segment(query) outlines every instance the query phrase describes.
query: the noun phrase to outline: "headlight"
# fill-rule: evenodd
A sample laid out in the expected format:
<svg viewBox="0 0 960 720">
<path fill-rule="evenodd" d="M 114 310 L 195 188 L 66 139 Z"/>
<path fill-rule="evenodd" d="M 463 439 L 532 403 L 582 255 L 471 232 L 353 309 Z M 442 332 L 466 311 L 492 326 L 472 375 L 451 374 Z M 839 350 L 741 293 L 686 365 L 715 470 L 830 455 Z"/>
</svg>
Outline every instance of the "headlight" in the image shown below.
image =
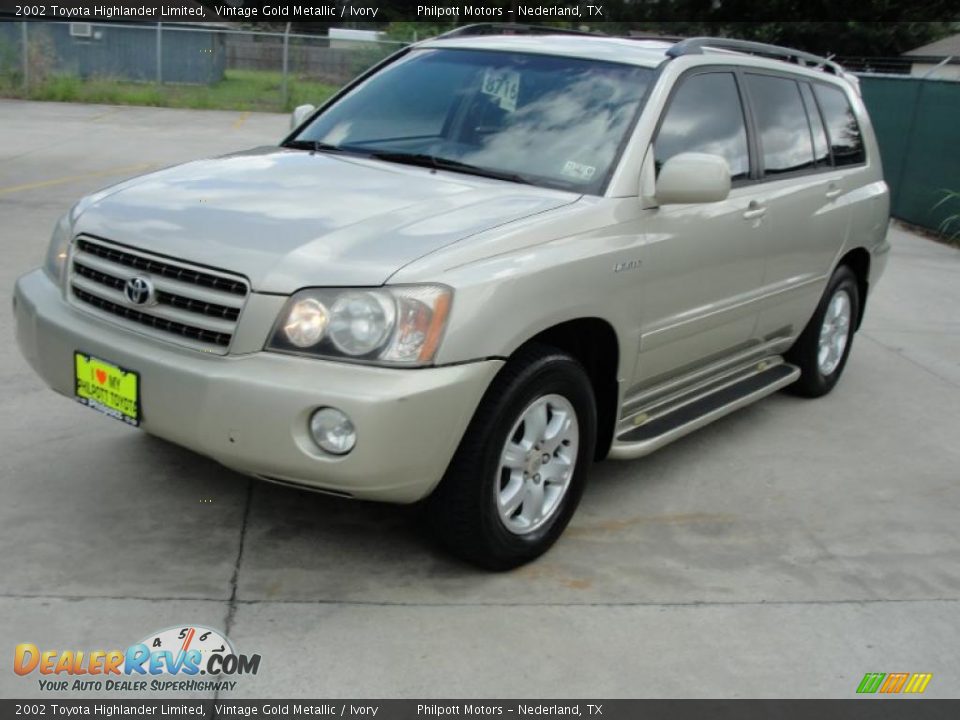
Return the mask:
<svg viewBox="0 0 960 720">
<path fill-rule="evenodd" d="M 346 292 L 337 298 L 331 310 L 330 338 L 334 346 L 342 353 L 352 356 L 364 356 L 382 346 L 389 331 L 393 329 L 395 314 L 394 299 L 384 292 Z"/>
<path fill-rule="evenodd" d="M 278 319 L 266 349 L 333 358 L 358 360 L 382 364 L 416 366 L 430 363 L 435 355 L 448 317 L 452 294 L 449 288 L 436 285 L 412 285 L 370 289 L 310 289 L 297 292 L 289 301 Z"/>
<path fill-rule="evenodd" d="M 283 335 L 290 343 L 299 348 L 307 348 L 316 345 L 322 338 L 328 323 L 329 317 L 327 309 L 319 302 L 312 298 L 305 298 L 293 304 L 289 311 L 283 325 Z"/>
<path fill-rule="evenodd" d="M 45 270 L 57 284 L 61 284 L 71 237 L 71 228 L 68 212 L 56 223 L 47 251 L 44 266 Z"/>
</svg>

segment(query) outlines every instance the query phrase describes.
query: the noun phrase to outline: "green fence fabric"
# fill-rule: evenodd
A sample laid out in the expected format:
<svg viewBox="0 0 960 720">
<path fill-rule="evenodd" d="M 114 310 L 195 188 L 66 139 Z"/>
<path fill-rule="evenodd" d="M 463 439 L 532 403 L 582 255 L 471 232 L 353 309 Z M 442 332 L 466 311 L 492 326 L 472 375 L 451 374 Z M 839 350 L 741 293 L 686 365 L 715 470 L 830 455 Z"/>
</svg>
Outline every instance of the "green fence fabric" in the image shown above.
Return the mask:
<svg viewBox="0 0 960 720">
<path fill-rule="evenodd" d="M 948 201 L 937 207 L 947 191 L 960 192 L 960 82 L 902 77 L 860 75 L 863 98 L 875 129 L 881 152 L 885 178 L 891 189 L 891 212 L 894 217 L 935 231 L 940 230 L 946 217 L 960 212 L 960 200 Z"/>
</svg>

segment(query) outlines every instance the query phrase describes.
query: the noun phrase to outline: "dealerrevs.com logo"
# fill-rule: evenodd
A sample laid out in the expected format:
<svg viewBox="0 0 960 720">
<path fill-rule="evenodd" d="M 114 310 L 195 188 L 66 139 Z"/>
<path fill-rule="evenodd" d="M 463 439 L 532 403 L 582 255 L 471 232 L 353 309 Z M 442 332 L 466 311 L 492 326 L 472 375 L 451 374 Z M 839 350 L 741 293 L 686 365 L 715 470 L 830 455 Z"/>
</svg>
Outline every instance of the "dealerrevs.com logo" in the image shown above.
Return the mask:
<svg viewBox="0 0 960 720">
<path fill-rule="evenodd" d="M 207 627 L 193 625 L 173 627 L 152 634 L 125 649 L 99 650 L 42 649 L 33 643 L 21 643 L 16 646 L 14 656 L 14 673 L 25 677 L 36 676 L 41 691 L 76 691 L 117 692 L 136 691 L 189 692 L 223 690 L 233 690 L 238 682 L 232 677 L 258 674 L 261 658 L 259 654 L 248 655 L 236 653 L 232 644 L 222 633 Z"/>
</svg>

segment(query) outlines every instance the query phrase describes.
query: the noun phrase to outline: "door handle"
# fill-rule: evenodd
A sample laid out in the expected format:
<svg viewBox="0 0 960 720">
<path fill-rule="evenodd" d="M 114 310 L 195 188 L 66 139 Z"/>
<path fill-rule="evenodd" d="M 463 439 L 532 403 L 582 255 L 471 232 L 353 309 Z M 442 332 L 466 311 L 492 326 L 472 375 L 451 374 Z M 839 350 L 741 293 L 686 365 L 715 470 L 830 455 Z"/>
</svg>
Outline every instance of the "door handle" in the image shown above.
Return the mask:
<svg viewBox="0 0 960 720">
<path fill-rule="evenodd" d="M 748 206 L 748 208 L 743 214 L 743 218 L 748 220 L 760 218 L 766 214 L 767 210 L 766 208 L 755 201 L 751 201 Z"/>
<path fill-rule="evenodd" d="M 833 184 L 830 184 L 825 194 L 826 198 L 830 199 L 834 199 L 840 196 L 843 192 L 842 188 L 837 187 Z"/>
</svg>

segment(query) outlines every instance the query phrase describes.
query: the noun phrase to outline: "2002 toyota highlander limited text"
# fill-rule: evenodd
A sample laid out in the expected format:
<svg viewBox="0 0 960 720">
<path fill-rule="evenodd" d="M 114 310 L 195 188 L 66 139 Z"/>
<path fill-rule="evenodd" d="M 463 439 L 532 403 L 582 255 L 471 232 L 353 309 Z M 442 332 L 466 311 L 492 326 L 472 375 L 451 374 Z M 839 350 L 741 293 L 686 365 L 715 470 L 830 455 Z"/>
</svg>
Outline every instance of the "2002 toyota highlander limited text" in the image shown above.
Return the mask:
<svg viewBox="0 0 960 720">
<path fill-rule="evenodd" d="M 320 109 L 299 108 L 292 134 L 279 145 L 173 167 L 122 183 L 82 199 L 56 226 L 44 267 L 18 279 L 14 297 L 19 344 L 32 366 L 54 390 L 252 476 L 359 498 L 408 503 L 425 499 L 425 519 L 450 550 L 488 568 L 509 568 L 537 557 L 555 541 L 575 510 L 594 459 L 639 457 L 723 415 L 784 387 L 811 397 L 829 392 L 841 374 L 868 296 L 886 262 L 888 198 L 874 136 L 854 80 L 828 61 L 787 49 L 719 39 L 692 39 L 676 43 L 568 35 L 478 34 L 466 29 L 407 48 L 356 80 Z"/>
</svg>

